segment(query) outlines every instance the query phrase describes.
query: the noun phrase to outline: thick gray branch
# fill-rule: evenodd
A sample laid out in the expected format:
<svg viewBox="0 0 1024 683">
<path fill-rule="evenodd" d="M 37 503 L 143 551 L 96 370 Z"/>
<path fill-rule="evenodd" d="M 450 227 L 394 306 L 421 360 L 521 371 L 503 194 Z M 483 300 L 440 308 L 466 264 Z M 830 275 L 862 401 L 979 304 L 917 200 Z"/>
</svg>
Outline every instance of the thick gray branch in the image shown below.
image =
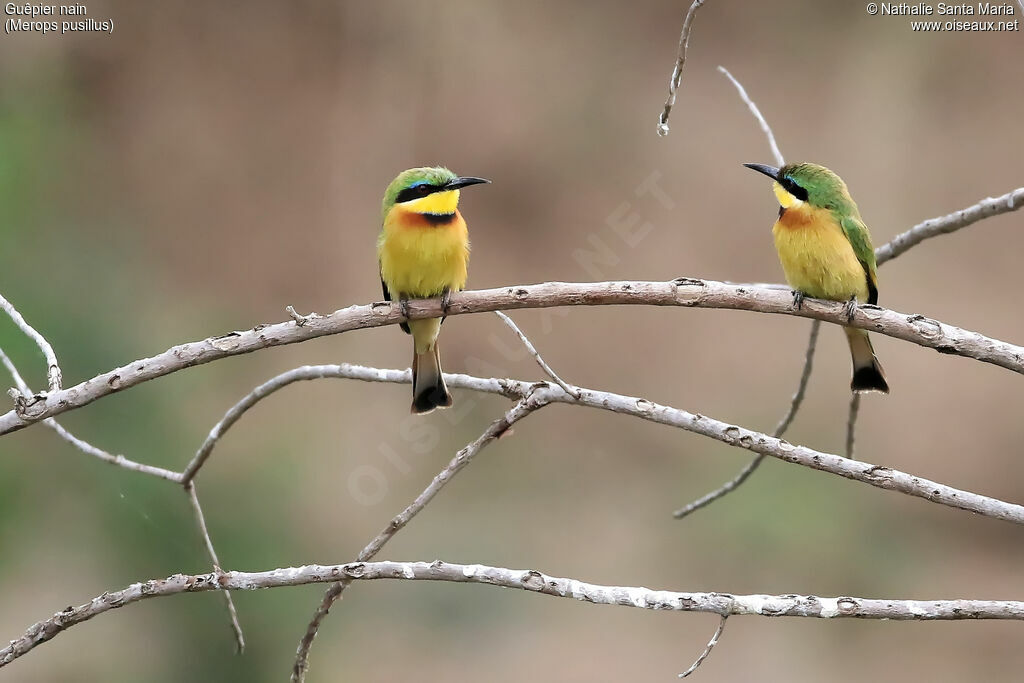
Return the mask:
<svg viewBox="0 0 1024 683">
<path fill-rule="evenodd" d="M 388 579 L 437 581 L 485 584 L 522 590 L 598 604 L 623 606 L 647 609 L 713 613 L 723 616 L 748 615 L 771 617 L 848 618 L 897 620 L 955 620 L 978 619 L 1024 620 L 1024 602 L 987 600 L 909 600 L 801 595 L 740 595 L 712 592 L 675 592 L 636 587 L 598 585 L 567 578 L 552 577 L 534 570 L 520 570 L 480 565 L 462 565 L 437 562 L 357 562 L 340 565 L 312 565 L 261 572 L 231 572 L 173 576 L 133 584 L 122 590 L 103 594 L 78 607 L 70 607 L 32 626 L 19 638 L 0 650 L 1 667 L 71 627 L 111 610 L 146 599 L 186 593 L 219 590 L 251 590 L 329 582 Z"/>
<path fill-rule="evenodd" d="M 1024 373 L 1024 348 L 920 316 L 905 314 L 872 306 L 861 306 L 848 324 L 843 303 L 807 299 L 800 310 L 793 309 L 790 292 L 775 288 L 682 278 L 667 282 L 633 281 L 582 283 L 549 283 L 453 293 L 447 315 L 516 309 L 566 306 L 645 305 L 727 309 L 793 315 L 862 328 L 948 353 L 965 356 Z M 302 326 L 291 320 L 176 346 L 154 357 L 142 359 L 107 372 L 64 390 L 34 397 L 0 417 L 0 434 L 5 434 L 41 420 L 85 405 L 114 392 L 187 368 L 231 356 L 353 330 L 393 324 L 404 320 L 397 304 L 382 302 L 345 308 L 325 316 L 310 316 Z M 412 320 L 443 315 L 439 300 L 418 300 L 408 303 Z"/>
</svg>

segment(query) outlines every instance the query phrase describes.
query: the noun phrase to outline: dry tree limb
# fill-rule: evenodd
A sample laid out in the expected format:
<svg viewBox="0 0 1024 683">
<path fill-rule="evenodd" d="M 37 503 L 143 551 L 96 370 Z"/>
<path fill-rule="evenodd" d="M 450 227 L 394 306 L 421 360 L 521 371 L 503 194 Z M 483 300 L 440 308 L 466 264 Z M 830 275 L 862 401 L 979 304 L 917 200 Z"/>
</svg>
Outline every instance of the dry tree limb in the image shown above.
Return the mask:
<svg viewBox="0 0 1024 683">
<path fill-rule="evenodd" d="M 49 392 L 61 390 L 62 373 L 54 351 L 50 344 L 38 331 L 33 328 L 7 299 L 0 295 L 0 309 L 3 309 L 24 334 L 34 341 L 43 354 L 47 362 L 47 373 Z"/>
<path fill-rule="evenodd" d="M 68 442 L 80 451 L 113 465 L 170 481 L 177 482 L 181 479 L 179 473 L 153 466 L 135 462 L 119 454 L 115 455 L 101 449 L 79 438 L 67 430 L 53 418 L 49 418 L 43 421 L 44 425 L 51 429 L 61 438 Z M 9 372 L 16 384 L 18 390 L 23 398 L 31 398 L 34 394 L 5 352 L 0 348 L 0 361 Z"/>
<path fill-rule="evenodd" d="M 561 379 L 550 366 L 546 363 L 530 340 L 512 320 L 509 316 L 500 311 L 495 311 L 496 315 L 514 331 L 537 363 L 545 373 L 561 387 L 566 393 L 577 397 L 580 391 L 575 387 L 571 386 Z"/>
<path fill-rule="evenodd" d="M 1024 506 L 957 489 L 890 468 L 794 445 L 772 436 L 668 406 L 661 405 L 644 398 L 578 387 L 578 397 L 551 383 L 534 383 L 511 379 L 484 378 L 461 374 L 444 373 L 445 380 L 449 387 L 499 395 L 514 400 L 529 399 L 543 403 L 562 403 L 609 411 L 680 429 L 711 438 L 726 444 L 884 489 L 897 491 L 940 504 L 994 518 L 1024 524 Z M 348 379 L 371 382 L 406 384 L 411 382 L 409 370 L 384 369 L 347 364 L 299 367 L 281 374 L 260 386 L 274 385 L 277 389 L 299 381 L 327 378 Z"/>
<path fill-rule="evenodd" d="M 68 431 L 53 418 L 47 418 L 44 423 L 61 437 L 83 452 L 111 464 L 133 471 L 154 476 L 177 483 L 182 483 L 182 474 L 161 468 L 135 462 L 120 455 L 113 455 L 77 437 Z M 186 490 L 195 513 L 200 533 L 215 570 L 219 570 L 219 561 L 208 532 L 197 495 L 191 482 L 186 482 Z M 244 651 L 244 638 L 231 595 L 225 591 L 225 596 L 238 651 Z M 23 396 L 31 396 L 32 392 L 8 356 L 0 348 L 0 361 L 10 373 Z"/>
<path fill-rule="evenodd" d="M 775 163 L 780 168 L 785 165 L 785 160 L 777 143 L 772 129 L 763 116 L 755 102 L 751 99 L 742 85 L 727 69 L 722 66 L 718 66 L 718 71 L 725 75 L 731 82 L 737 90 L 740 97 L 748 107 L 752 114 L 758 122 L 769 144 Z"/>
<path fill-rule="evenodd" d="M 970 206 L 947 215 L 926 220 L 894 238 L 875 250 L 876 260 L 879 265 L 897 257 L 923 241 L 944 234 L 949 234 L 987 218 L 1018 210 L 1024 205 L 1024 186 L 996 198 L 985 198 Z"/>
<path fill-rule="evenodd" d="M 453 293 L 448 311 L 442 311 L 439 299 L 409 301 L 409 319 L 417 319 L 502 310 L 567 306 L 644 305 L 724 309 L 790 315 L 860 328 L 907 341 L 943 352 L 972 358 L 1024 373 L 1024 348 L 917 315 L 909 315 L 871 305 L 860 306 L 849 323 L 843 302 L 806 299 L 801 309 L 793 309 L 791 292 L 781 288 L 731 284 L 687 277 L 667 282 L 623 281 L 584 283 L 555 282 Z M 176 346 L 158 355 L 111 370 L 61 391 L 35 396 L 17 409 L 0 416 L 0 435 L 19 430 L 31 424 L 83 406 L 105 396 L 181 370 L 225 358 L 275 346 L 297 343 L 328 335 L 393 324 L 405 319 L 397 304 L 378 302 L 367 305 L 356 305 L 310 320 L 301 327 L 291 320 Z"/>
<path fill-rule="evenodd" d="M 304 325 L 312 318 L 316 317 L 316 313 L 311 313 L 307 315 L 298 314 L 292 305 L 288 305 L 285 310 L 292 319 L 300 326 Z"/>
<path fill-rule="evenodd" d="M 207 527 L 204 514 L 198 497 L 194 482 L 191 481 L 184 485 L 208 554 L 213 564 L 214 574 L 221 573 L 221 566 Z M 238 654 L 242 654 L 245 648 L 245 638 L 238 617 L 237 611 L 230 590 L 223 591 Z"/>
<path fill-rule="evenodd" d="M 114 466 L 152 476 L 176 483 L 180 482 L 180 474 L 160 467 L 140 463 L 127 458 L 123 455 L 110 453 L 91 444 L 79 438 L 67 430 L 53 418 L 49 418 L 43 423 L 63 439 L 84 453 L 94 457 Z"/>
<path fill-rule="evenodd" d="M 111 464 L 133 471 L 154 476 L 176 483 L 183 483 L 183 475 L 161 468 L 143 464 L 130 460 L 121 455 L 113 455 L 88 443 L 69 432 L 53 418 L 47 418 L 44 423 L 61 437 L 83 452 Z M 199 530 L 215 570 L 219 569 L 219 561 L 208 532 L 198 498 L 191 481 L 184 482 L 189 499 L 195 513 Z M 244 638 L 233 601 L 230 593 L 224 592 L 238 652 L 244 651 Z M 12 376 L 23 396 L 31 396 L 32 392 L 6 354 L 0 348 L 0 361 Z"/>
<path fill-rule="evenodd" d="M 855 437 L 855 430 L 860 404 L 861 397 L 860 393 L 852 392 L 848 412 L 847 429 L 845 447 L 845 453 L 846 457 L 852 459 L 854 455 Z"/>
<path fill-rule="evenodd" d="M 659 136 L 665 136 L 669 134 L 668 118 L 676 100 L 677 94 L 681 81 L 683 68 L 687 57 L 688 43 L 693 21 L 697 12 L 706 0 L 694 0 L 688 10 L 683 23 L 679 41 L 677 57 L 671 77 L 668 95 L 662 112 L 660 116 L 657 131 Z"/>
<path fill-rule="evenodd" d="M 291 371 L 277 376 L 258 386 L 232 406 L 216 425 L 212 429 L 192 459 L 181 474 L 181 483 L 187 486 L 191 483 L 209 457 L 216 445 L 230 427 L 247 411 L 264 398 L 295 381 L 317 379 L 321 377 L 306 372 L 298 373 Z"/>
<path fill-rule="evenodd" d="M 476 439 L 460 450 L 443 470 L 437 474 L 423 492 L 363 548 L 358 557 L 360 562 L 372 559 L 390 539 L 416 516 L 458 472 L 462 470 L 482 449 L 508 432 L 511 426 L 548 403 L 538 392 L 526 391 L 521 399 L 500 418 L 496 420 Z M 308 667 L 309 652 L 321 624 L 333 605 L 341 596 L 353 577 L 338 576 L 325 594 L 297 647 L 291 680 L 297 682 L 303 681 Z"/>
<path fill-rule="evenodd" d="M 695 672 L 707 658 L 718 642 L 724 630 L 729 614 L 724 614 L 720 616 L 720 621 L 718 626 L 712 637 L 702 652 L 690 667 L 685 671 L 679 674 L 677 678 L 686 678 Z"/>
<path fill-rule="evenodd" d="M 0 668 L 69 628 L 114 609 L 147 599 L 180 594 L 221 590 L 256 590 L 318 583 L 384 579 L 485 584 L 603 605 L 613 605 L 645 609 L 718 614 L 722 616 L 798 617 L 831 619 L 846 618 L 912 621 L 1001 620 L 1024 620 L 1024 602 L 1007 600 L 924 600 L 878 599 L 847 596 L 827 597 L 808 595 L 744 595 L 716 592 L 677 592 L 625 586 L 609 586 L 550 576 L 534 570 L 511 569 L 491 566 L 453 564 L 438 560 L 433 562 L 355 562 L 339 565 L 310 565 L 259 572 L 217 572 L 194 575 L 178 574 L 131 585 L 119 591 L 105 593 L 78 607 L 70 607 L 28 628 L 25 633 L 0 651 Z"/>
</svg>

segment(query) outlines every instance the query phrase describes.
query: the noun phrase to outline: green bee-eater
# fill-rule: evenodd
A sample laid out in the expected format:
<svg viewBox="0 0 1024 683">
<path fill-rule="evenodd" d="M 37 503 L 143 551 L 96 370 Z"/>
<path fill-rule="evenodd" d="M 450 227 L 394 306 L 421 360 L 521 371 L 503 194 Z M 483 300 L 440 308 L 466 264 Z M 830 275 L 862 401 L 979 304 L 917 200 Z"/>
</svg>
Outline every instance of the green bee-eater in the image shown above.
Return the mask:
<svg viewBox="0 0 1024 683">
<path fill-rule="evenodd" d="M 441 297 L 446 308 L 450 293 L 462 290 L 466 284 L 469 247 L 467 225 L 458 209 L 460 188 L 490 181 L 474 177 L 460 177 L 444 167 L 423 167 L 405 170 L 387 187 L 382 204 L 382 227 L 377 246 L 380 276 L 385 299 L 398 298 L 405 312 L 407 299 Z M 440 365 L 437 339 L 443 317 L 402 322 L 401 328 L 414 337 L 414 354 L 412 363 L 413 389 L 412 413 L 422 413 L 452 405 L 452 399 L 446 387 Z"/>
<path fill-rule="evenodd" d="M 822 166 L 809 163 L 787 164 L 780 169 L 768 165 L 748 163 L 743 165 L 774 179 L 773 190 L 780 204 L 779 216 L 773 227 L 774 242 L 788 283 L 794 290 L 795 303 L 798 308 L 804 296 L 823 299 L 848 302 L 851 316 L 857 301 L 876 304 L 878 297 L 875 256 L 869 232 L 844 182 L 837 174 Z M 888 394 L 889 388 L 866 331 L 846 326 L 845 330 L 853 360 L 851 388 L 854 392 L 876 391 Z"/>
</svg>

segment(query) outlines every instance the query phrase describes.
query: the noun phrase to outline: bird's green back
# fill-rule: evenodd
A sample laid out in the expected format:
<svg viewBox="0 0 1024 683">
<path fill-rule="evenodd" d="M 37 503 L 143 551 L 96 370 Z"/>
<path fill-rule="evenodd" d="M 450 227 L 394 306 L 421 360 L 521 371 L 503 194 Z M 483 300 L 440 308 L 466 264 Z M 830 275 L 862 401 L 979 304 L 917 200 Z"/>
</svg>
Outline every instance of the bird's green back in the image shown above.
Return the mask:
<svg viewBox="0 0 1024 683">
<path fill-rule="evenodd" d="M 876 282 L 876 262 L 870 233 L 859 213 L 858 207 L 850 195 L 847 186 L 839 176 L 827 168 L 816 164 L 806 163 L 786 165 L 780 169 L 779 177 L 787 178 L 806 191 L 808 203 L 816 207 L 829 210 L 842 228 L 858 259 L 864 266 L 873 284 Z"/>
</svg>

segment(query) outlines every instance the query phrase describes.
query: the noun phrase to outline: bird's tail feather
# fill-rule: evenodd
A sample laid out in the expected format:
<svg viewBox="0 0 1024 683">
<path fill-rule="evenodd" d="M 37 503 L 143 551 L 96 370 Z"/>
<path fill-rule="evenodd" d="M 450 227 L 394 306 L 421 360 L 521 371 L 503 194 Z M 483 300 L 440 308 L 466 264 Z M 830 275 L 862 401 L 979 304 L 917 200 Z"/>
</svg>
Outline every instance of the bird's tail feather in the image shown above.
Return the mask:
<svg viewBox="0 0 1024 683">
<path fill-rule="evenodd" d="M 439 361 L 439 349 L 436 341 L 423 353 L 415 353 L 412 366 L 413 384 L 413 399 L 411 411 L 416 414 L 428 413 L 437 408 L 450 407 L 454 402 L 445 384 Z"/>
<path fill-rule="evenodd" d="M 844 328 L 850 347 L 853 365 L 853 374 L 851 382 L 851 391 L 856 392 L 869 392 L 873 391 L 888 394 L 889 388 L 885 378 L 883 370 L 874 352 L 867 332 L 859 328 Z"/>
</svg>

